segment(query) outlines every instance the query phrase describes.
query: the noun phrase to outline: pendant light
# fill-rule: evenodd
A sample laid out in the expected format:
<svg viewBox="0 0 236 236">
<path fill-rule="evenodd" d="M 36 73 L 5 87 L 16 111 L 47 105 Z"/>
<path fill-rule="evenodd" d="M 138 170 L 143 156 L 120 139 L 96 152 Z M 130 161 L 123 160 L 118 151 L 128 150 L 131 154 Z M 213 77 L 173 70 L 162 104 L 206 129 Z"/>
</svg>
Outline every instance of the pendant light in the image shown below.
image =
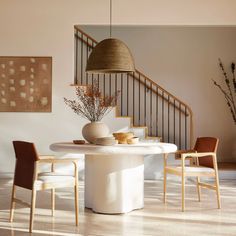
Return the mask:
<svg viewBox="0 0 236 236">
<path fill-rule="evenodd" d="M 92 51 L 88 59 L 86 68 L 86 72 L 97 73 L 118 73 L 133 72 L 135 71 L 134 60 L 132 55 L 129 49 L 126 45 L 125 43 L 118 39 L 112 38 L 112 0 L 110 0 L 110 38 L 105 39 L 98 43 Z"/>
</svg>

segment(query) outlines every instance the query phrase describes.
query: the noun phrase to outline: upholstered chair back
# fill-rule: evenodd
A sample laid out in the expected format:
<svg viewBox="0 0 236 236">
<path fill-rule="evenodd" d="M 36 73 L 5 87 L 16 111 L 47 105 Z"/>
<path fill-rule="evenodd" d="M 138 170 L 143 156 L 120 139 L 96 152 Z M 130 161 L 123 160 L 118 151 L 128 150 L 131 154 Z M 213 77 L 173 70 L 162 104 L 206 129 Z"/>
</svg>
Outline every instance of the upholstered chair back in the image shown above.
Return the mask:
<svg viewBox="0 0 236 236">
<path fill-rule="evenodd" d="M 198 138 L 197 138 L 194 149 L 195 150 L 198 152 L 216 152 L 218 147 L 218 142 L 220 141 L 216 138 L 212 137 L 200 137 Z M 199 165 L 213 168 L 213 160 L 212 156 L 207 156 L 199 158 Z"/>
<path fill-rule="evenodd" d="M 34 177 L 35 165 L 35 161 L 39 160 L 38 155 L 36 149 L 33 143 L 21 141 L 13 141 L 13 144 L 15 152 L 16 160 L 15 173 L 14 180 L 14 184 L 21 187 L 32 190 L 33 186 Z"/>
</svg>

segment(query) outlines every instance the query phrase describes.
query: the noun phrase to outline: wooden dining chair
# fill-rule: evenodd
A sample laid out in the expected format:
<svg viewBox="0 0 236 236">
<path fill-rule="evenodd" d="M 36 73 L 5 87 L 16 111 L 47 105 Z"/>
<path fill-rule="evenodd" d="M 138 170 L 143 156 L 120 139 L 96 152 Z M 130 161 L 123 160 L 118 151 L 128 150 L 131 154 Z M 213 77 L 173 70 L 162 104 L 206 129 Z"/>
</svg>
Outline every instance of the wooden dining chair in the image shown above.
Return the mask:
<svg viewBox="0 0 236 236">
<path fill-rule="evenodd" d="M 167 166 L 167 159 L 168 155 L 164 153 L 164 203 L 166 203 L 167 174 L 171 174 L 181 176 L 182 182 L 182 211 L 186 210 L 185 209 L 185 177 L 196 177 L 198 197 L 199 201 L 201 200 L 201 187 L 206 187 L 204 188 L 212 189 L 216 191 L 218 207 L 220 210 L 221 206 L 220 197 L 219 181 L 217 163 L 217 158 L 216 154 L 219 140 L 213 137 L 199 137 L 196 141 L 194 148 L 192 150 L 184 151 L 176 151 L 177 156 L 180 156 L 181 160 L 181 166 Z M 200 177 L 212 177 L 216 180 L 214 184 L 205 183 L 200 181 Z M 186 159 L 190 159 L 188 158 L 192 158 L 194 163 L 187 167 L 185 164 Z"/>
<path fill-rule="evenodd" d="M 78 168 L 76 159 L 55 159 L 51 156 L 39 156 L 33 143 L 21 141 L 13 141 L 14 150 L 15 150 L 16 161 L 14 179 L 13 183 L 11 203 L 10 210 L 10 222 L 12 222 L 14 214 L 15 203 L 30 207 L 30 219 L 29 232 L 32 232 L 33 228 L 35 206 L 36 198 L 36 194 L 38 190 L 42 190 L 51 189 L 51 193 L 52 215 L 54 215 L 55 203 L 55 188 L 74 187 L 75 207 L 75 222 L 78 227 L 78 209 L 79 211 L 78 202 Z M 54 171 L 54 163 L 74 163 L 74 176 L 64 175 L 62 173 L 58 173 Z M 27 203 L 17 198 L 16 197 L 16 186 L 31 190 L 31 204 Z M 39 167 L 38 169 L 40 163 L 48 163 L 52 164 L 52 172 L 45 172 L 39 173 Z"/>
</svg>

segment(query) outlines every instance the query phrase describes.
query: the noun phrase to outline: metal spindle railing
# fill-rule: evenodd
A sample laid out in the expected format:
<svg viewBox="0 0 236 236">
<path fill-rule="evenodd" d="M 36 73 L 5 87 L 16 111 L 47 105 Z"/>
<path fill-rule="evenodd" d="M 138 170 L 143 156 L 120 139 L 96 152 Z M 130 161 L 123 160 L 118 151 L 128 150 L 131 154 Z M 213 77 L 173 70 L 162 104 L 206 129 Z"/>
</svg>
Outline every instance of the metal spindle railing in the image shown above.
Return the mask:
<svg viewBox="0 0 236 236">
<path fill-rule="evenodd" d="M 88 58 L 91 51 L 96 45 L 97 41 L 76 26 L 75 29 L 75 70 L 74 85 L 84 85 L 93 84 L 96 79 L 103 95 L 110 95 L 116 92 L 120 91 L 120 95 L 116 105 L 120 106 L 118 110 L 121 116 L 133 116 L 133 126 L 148 126 L 148 136 L 162 137 L 161 138 L 163 142 L 171 142 L 177 144 L 179 148 L 191 148 L 193 133 L 192 112 L 190 108 L 184 103 L 150 79 L 138 70 L 132 73 L 123 74 L 89 74 L 85 72 L 85 69 Z"/>
</svg>

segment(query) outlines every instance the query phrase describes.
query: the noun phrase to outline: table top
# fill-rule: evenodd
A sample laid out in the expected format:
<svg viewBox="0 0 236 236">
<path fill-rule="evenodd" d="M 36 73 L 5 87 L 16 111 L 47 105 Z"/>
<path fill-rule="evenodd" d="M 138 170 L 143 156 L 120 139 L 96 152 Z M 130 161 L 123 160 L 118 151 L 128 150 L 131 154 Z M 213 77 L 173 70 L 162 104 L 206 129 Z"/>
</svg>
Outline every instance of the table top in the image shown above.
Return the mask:
<svg viewBox="0 0 236 236">
<path fill-rule="evenodd" d="M 175 144 L 158 142 L 147 142 L 143 141 L 136 144 L 118 144 L 111 146 L 106 146 L 90 144 L 86 144 L 80 145 L 68 142 L 66 142 L 54 143 L 50 145 L 50 149 L 53 151 L 58 152 L 75 153 L 84 154 L 105 154 L 114 155 L 119 154 L 134 155 L 143 155 L 158 154 L 175 152 L 177 150 L 177 146 Z"/>
</svg>

